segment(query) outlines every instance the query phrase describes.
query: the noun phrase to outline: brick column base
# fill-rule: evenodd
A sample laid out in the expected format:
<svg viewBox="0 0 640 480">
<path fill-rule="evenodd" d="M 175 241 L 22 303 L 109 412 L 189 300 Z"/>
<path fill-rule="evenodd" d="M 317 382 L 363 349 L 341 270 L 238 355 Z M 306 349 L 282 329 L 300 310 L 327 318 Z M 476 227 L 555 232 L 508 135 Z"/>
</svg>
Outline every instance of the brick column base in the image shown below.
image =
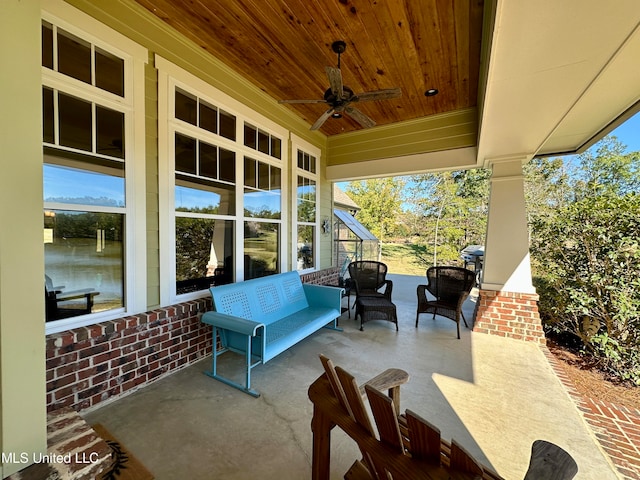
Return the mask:
<svg viewBox="0 0 640 480">
<path fill-rule="evenodd" d="M 535 294 L 487 290 L 480 289 L 475 311 L 475 319 L 473 331 L 533 342 L 545 345 L 546 339 L 542 327 L 537 304 L 539 296 Z"/>
</svg>

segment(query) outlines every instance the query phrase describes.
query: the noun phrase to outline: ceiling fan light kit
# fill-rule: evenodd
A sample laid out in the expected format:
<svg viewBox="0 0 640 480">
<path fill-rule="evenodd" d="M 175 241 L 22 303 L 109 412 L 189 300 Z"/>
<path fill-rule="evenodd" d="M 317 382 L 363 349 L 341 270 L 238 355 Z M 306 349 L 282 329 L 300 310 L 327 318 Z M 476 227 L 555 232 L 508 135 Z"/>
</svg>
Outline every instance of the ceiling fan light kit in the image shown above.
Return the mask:
<svg viewBox="0 0 640 480">
<path fill-rule="evenodd" d="M 330 86 L 324 93 L 323 99 L 311 100 L 280 100 L 279 103 L 283 104 L 306 103 L 326 103 L 330 108 L 323 113 L 310 128 L 317 131 L 329 118 L 341 118 L 345 113 L 366 129 L 376 125 L 375 121 L 351 104 L 366 101 L 375 101 L 399 98 L 402 94 L 400 88 L 394 88 L 365 92 L 356 94 L 352 89 L 343 84 L 340 59 L 341 55 L 346 49 L 346 42 L 339 40 L 332 43 L 331 49 L 338 55 L 337 67 L 326 66 L 325 70 Z"/>
</svg>

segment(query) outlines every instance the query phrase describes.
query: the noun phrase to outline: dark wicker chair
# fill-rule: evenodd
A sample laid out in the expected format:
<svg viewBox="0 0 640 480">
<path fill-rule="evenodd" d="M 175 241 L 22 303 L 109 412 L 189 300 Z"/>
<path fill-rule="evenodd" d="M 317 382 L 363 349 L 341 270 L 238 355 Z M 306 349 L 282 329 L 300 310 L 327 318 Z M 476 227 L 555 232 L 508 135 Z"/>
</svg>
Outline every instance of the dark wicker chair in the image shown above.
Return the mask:
<svg viewBox="0 0 640 480">
<path fill-rule="evenodd" d="M 348 267 L 349 274 L 351 281 L 351 286 L 356 295 L 356 302 L 359 297 L 381 297 L 391 301 L 391 297 L 393 286 L 392 280 L 386 280 L 387 266 L 383 263 L 375 261 L 356 261 L 350 263 Z M 384 291 L 380 291 L 384 286 Z"/>
<path fill-rule="evenodd" d="M 433 313 L 434 320 L 436 314 L 444 316 L 456 322 L 457 326 L 457 338 L 460 339 L 460 317 L 462 317 L 466 327 L 469 328 L 462 311 L 462 305 L 468 296 L 475 283 L 475 272 L 459 267 L 438 266 L 429 268 L 426 272 L 428 284 L 417 286 L 418 306 L 416 316 L 416 328 L 418 324 L 419 313 Z M 426 295 L 427 290 L 435 299 L 429 300 Z"/>
</svg>

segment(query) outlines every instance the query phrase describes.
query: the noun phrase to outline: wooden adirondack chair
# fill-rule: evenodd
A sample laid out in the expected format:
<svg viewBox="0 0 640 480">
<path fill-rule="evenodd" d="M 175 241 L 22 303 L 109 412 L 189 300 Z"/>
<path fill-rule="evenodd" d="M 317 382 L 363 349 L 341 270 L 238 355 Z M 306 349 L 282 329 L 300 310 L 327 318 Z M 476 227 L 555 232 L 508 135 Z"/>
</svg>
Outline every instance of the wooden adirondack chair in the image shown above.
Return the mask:
<svg viewBox="0 0 640 480">
<path fill-rule="evenodd" d="M 330 457 L 328 448 L 330 431 L 335 425 L 340 426 L 358 445 L 363 458 L 355 461 L 343 478 L 347 480 L 417 480 L 421 479 L 484 480 L 500 480 L 501 477 L 475 460 L 465 449 L 454 440 L 450 443 L 440 438 L 440 430 L 409 409 L 404 415 L 399 415 L 399 386 L 410 378 L 404 370 L 390 369 L 359 387 L 354 377 L 342 368 L 334 366 L 330 359 L 320 356 L 326 373 L 313 383 L 309 390 L 309 396 L 314 404 L 314 416 L 312 423 L 314 438 L 313 480 L 324 480 L 329 478 Z M 375 427 L 371 422 L 363 400 L 367 397 L 375 422 Z"/>
</svg>

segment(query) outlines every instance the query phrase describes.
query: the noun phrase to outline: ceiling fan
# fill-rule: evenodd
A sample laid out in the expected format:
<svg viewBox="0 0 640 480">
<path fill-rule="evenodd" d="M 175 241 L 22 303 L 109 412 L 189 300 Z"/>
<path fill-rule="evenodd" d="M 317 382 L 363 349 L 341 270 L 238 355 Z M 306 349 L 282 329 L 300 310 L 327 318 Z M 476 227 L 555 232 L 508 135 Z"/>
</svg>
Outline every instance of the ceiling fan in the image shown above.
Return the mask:
<svg viewBox="0 0 640 480">
<path fill-rule="evenodd" d="M 280 100 L 279 103 L 284 104 L 309 103 L 326 103 L 331 107 L 321 115 L 312 126 L 310 130 L 316 130 L 320 128 L 329 117 L 341 118 L 343 113 L 347 114 L 365 128 L 371 127 L 375 125 L 375 121 L 351 104 L 359 102 L 383 100 L 397 98 L 401 96 L 401 92 L 400 88 L 394 88 L 358 93 L 354 93 L 352 89 L 343 84 L 342 76 L 340 68 L 340 56 L 346 49 L 346 43 L 343 41 L 335 41 L 332 45 L 332 49 L 338 56 L 338 63 L 337 68 L 326 66 L 325 70 L 329 81 L 330 87 L 325 91 L 323 99 L 311 100 Z"/>
</svg>

